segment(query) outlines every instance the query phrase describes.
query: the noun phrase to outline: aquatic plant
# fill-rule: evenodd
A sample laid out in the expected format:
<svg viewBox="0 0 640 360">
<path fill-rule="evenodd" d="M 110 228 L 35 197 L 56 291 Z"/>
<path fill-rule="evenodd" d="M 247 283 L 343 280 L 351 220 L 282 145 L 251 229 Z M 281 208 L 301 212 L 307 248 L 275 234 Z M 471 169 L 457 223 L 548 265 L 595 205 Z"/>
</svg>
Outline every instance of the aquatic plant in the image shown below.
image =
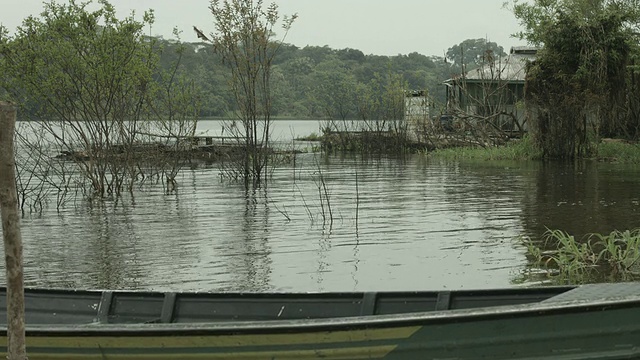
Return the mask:
<svg viewBox="0 0 640 360">
<path fill-rule="evenodd" d="M 487 147 L 488 148 L 476 147 L 456 147 L 444 149 L 439 149 L 429 153 L 430 156 L 449 159 L 488 160 L 539 160 L 542 156 L 541 152 L 535 148 L 533 142 L 529 136 L 524 136 L 522 139 L 514 140 L 503 146 Z"/>
<path fill-rule="evenodd" d="M 528 237 L 521 238 L 523 244 L 527 250 L 527 256 L 534 265 L 547 269 L 549 276 L 555 276 L 562 282 L 570 282 L 574 283 L 587 282 L 597 278 L 604 277 L 612 281 L 632 279 L 640 275 L 640 228 L 638 229 L 621 231 L 615 230 L 608 234 L 590 233 L 580 240 L 564 231 L 547 229 L 543 236 L 542 242 L 535 241 Z"/>
<path fill-rule="evenodd" d="M 600 161 L 616 162 L 634 164 L 640 164 L 640 147 L 636 144 L 624 141 L 612 140 L 606 140 L 597 145 L 597 159 Z"/>
<path fill-rule="evenodd" d="M 619 273 L 634 273 L 638 271 L 637 266 L 640 259 L 640 229 L 620 231 L 613 231 L 608 235 L 594 234 L 590 235 L 592 239 L 596 239 L 595 243 L 598 248 L 602 248 L 598 254 L 598 261 L 608 265 L 612 272 Z"/>
</svg>

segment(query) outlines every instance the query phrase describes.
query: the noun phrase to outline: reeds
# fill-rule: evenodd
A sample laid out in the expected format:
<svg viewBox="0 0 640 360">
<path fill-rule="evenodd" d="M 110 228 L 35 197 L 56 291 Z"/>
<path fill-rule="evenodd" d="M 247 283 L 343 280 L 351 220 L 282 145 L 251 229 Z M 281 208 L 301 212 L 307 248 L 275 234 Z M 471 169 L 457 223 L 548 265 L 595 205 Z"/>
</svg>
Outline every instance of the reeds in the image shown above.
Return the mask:
<svg viewBox="0 0 640 360">
<path fill-rule="evenodd" d="M 542 152 L 536 146 L 530 136 L 525 136 L 521 139 L 512 141 L 503 146 L 491 147 L 455 147 L 444 149 L 440 149 L 430 152 L 425 152 L 426 155 L 442 158 L 459 160 L 463 159 L 470 160 L 539 160 L 543 158 Z M 598 143 L 596 153 L 593 159 L 600 161 L 614 162 L 632 164 L 640 164 L 640 145 L 624 141 L 613 140 L 609 140 Z"/>
<path fill-rule="evenodd" d="M 636 164 L 640 164 L 640 147 L 636 144 L 620 141 L 602 141 L 597 148 L 597 159 L 603 161 Z"/>
<path fill-rule="evenodd" d="M 527 249 L 527 255 L 536 265 L 550 270 L 549 274 L 558 276 L 562 279 L 571 282 L 584 282 L 595 277 L 604 277 L 613 281 L 631 279 L 640 275 L 640 228 L 632 230 L 620 231 L 616 230 L 606 235 L 595 233 L 586 235 L 581 241 L 564 231 L 548 229 L 543 236 L 543 242 L 539 244 L 527 237 L 521 238 Z"/>
<path fill-rule="evenodd" d="M 431 156 L 442 158 L 461 160 L 459 159 L 478 160 L 538 160 L 542 158 L 542 153 L 536 149 L 534 144 L 529 136 L 525 136 L 521 139 L 515 140 L 503 146 L 485 147 L 456 147 L 444 149 L 440 149 L 427 153 Z"/>
<path fill-rule="evenodd" d="M 327 187 L 326 180 L 321 167 L 317 159 L 315 159 L 316 167 L 316 172 L 313 173 L 318 177 L 314 178 L 318 191 L 319 200 L 320 202 L 321 214 L 323 221 L 323 225 L 329 224 L 329 231 L 331 231 L 333 224 L 334 218 L 330 200 L 330 193 Z"/>
</svg>

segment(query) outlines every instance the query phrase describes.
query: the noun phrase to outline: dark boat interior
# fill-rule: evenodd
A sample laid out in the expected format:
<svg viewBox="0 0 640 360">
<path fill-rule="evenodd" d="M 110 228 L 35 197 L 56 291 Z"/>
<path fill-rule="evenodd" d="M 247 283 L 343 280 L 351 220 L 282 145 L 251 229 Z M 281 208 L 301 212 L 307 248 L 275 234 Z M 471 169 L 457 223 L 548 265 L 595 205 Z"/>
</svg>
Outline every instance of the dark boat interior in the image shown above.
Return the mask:
<svg viewBox="0 0 640 360">
<path fill-rule="evenodd" d="M 173 293 L 126 291 L 98 291 L 25 289 L 26 324 L 77 324 L 192 323 L 236 321 L 257 321 L 332 318 L 395 314 L 476 308 L 541 302 L 574 289 L 574 287 L 543 287 L 490 290 L 472 290 L 413 292 L 312 293 Z M 0 293 L 0 324 L 6 324 L 6 288 L 1 288 Z"/>
</svg>

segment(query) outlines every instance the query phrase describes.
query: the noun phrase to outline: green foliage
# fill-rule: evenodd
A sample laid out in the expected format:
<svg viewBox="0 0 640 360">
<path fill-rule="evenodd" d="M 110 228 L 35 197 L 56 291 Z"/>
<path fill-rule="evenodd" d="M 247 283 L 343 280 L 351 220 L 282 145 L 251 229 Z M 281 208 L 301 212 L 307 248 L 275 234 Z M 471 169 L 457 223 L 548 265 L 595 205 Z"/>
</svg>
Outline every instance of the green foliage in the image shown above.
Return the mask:
<svg viewBox="0 0 640 360">
<path fill-rule="evenodd" d="M 344 120 L 357 118 L 357 105 L 355 99 L 357 99 L 358 84 L 354 75 L 337 59 L 330 62 L 326 62 L 317 67 L 313 77 L 315 80 L 311 88 L 318 102 L 323 109 L 324 117 L 330 120 Z"/>
<path fill-rule="evenodd" d="M 542 151 L 536 146 L 531 136 L 526 136 L 521 139 L 512 141 L 503 146 L 483 148 L 479 147 L 459 147 L 440 149 L 430 152 L 424 154 L 426 155 L 445 159 L 466 160 L 477 160 L 481 161 L 490 160 L 541 160 L 543 157 Z M 625 141 L 615 140 L 606 140 L 597 145 L 594 155 L 592 159 L 605 162 L 612 162 L 632 164 L 640 164 L 640 147 L 638 144 Z"/>
<path fill-rule="evenodd" d="M 103 6 L 93 13 L 86 10 L 87 3 L 79 5 L 72 1 L 66 6 L 51 2 L 45 4 L 41 19 L 31 16 L 25 19 L 14 38 L 3 36 L 0 40 L 0 54 L 2 58 L 2 78 L 0 84 L 21 105 L 29 105 L 27 113 L 37 117 L 61 120 L 97 118 L 96 119 L 122 118 L 136 116 L 141 101 L 145 98 L 157 58 L 151 51 L 150 44 L 143 40 L 143 29 L 153 21 L 152 13 L 146 13 L 142 22 L 137 22 L 131 17 L 120 20 L 116 19 L 115 10 L 106 0 L 99 3 Z"/>
<path fill-rule="evenodd" d="M 621 231 L 616 230 L 606 235 L 595 233 L 587 235 L 582 241 L 563 231 L 548 229 L 543 236 L 543 241 L 540 243 L 528 238 L 521 239 L 527 250 L 527 255 L 536 265 L 551 270 L 550 274 L 554 274 L 563 282 L 570 282 L 575 283 L 591 281 L 599 276 L 603 276 L 611 280 L 627 280 L 637 278 L 639 274 L 638 264 L 640 257 L 640 229 Z"/>
<path fill-rule="evenodd" d="M 467 39 L 460 43 L 453 46 L 447 50 L 446 55 L 447 59 L 452 62 L 459 73 L 465 70 L 469 70 L 487 63 L 490 60 L 486 58 L 489 53 L 495 58 L 498 58 L 506 55 L 503 47 L 494 42 L 491 42 L 481 38 L 479 39 Z"/>
<path fill-rule="evenodd" d="M 538 0 L 531 2 L 523 2 L 515 0 L 513 4 L 514 13 L 526 30 L 518 34 L 529 42 L 545 46 L 538 53 L 536 61 L 529 66 L 526 92 L 528 107 L 535 108 L 531 131 L 537 144 L 542 150 L 545 157 L 570 159 L 593 155 L 593 141 L 597 142 L 600 136 L 614 136 L 637 137 L 640 121 L 638 110 L 638 99 L 627 94 L 637 92 L 638 81 L 631 70 L 632 60 L 638 53 L 636 28 L 640 19 L 635 0 L 617 1 L 593 0 Z"/>
<path fill-rule="evenodd" d="M 216 31 L 212 36 L 214 51 L 220 56 L 221 62 L 230 72 L 229 85 L 234 96 L 242 128 L 234 135 L 242 139 L 241 144 L 244 150 L 241 161 L 233 163 L 225 173 L 235 178 L 239 174 L 246 184 L 251 180 L 258 182 L 266 175 L 263 171 L 269 160 L 269 149 L 272 108 L 272 72 L 275 56 L 297 15 L 286 17 L 281 21 L 285 36 L 279 41 L 273 40 L 275 35 L 274 28 L 280 21 L 277 4 L 273 3 L 264 8 L 262 0 L 211 0 L 210 9 L 214 18 Z M 291 66 L 296 71 L 303 72 L 309 68 L 308 62 L 299 61 Z M 234 126 L 229 129 L 239 129 Z"/>
<path fill-rule="evenodd" d="M 332 120 L 343 119 L 362 119 L 362 114 L 358 109 L 358 102 L 370 94 L 377 98 L 382 97 L 381 88 L 377 83 L 390 72 L 396 74 L 408 89 L 426 89 L 438 102 L 445 103 L 445 89 L 442 82 L 452 76 L 452 67 L 439 57 L 429 57 L 416 53 L 393 56 L 362 55 L 360 51 L 352 49 L 335 50 L 328 47 L 317 47 L 309 46 L 299 49 L 291 45 L 282 45 L 284 54 L 280 53 L 274 60 L 273 114 L 278 117 L 321 118 Z"/>
<path fill-rule="evenodd" d="M 356 49 L 333 49 L 326 46 L 307 46 L 300 48 L 294 45 L 277 42 L 278 55 L 272 59 L 271 82 L 271 114 L 277 118 L 320 119 L 359 119 L 356 100 L 351 94 L 362 89 L 372 87 L 379 77 L 391 72 L 400 76 L 408 89 L 426 90 L 439 104 L 445 104 L 445 88 L 442 83 L 453 76 L 458 71 L 441 56 L 428 56 L 414 52 L 406 55 L 384 56 L 365 54 Z M 229 80 L 231 76 L 229 67 L 214 65 L 222 63 L 222 55 L 216 51 L 210 42 L 200 42 L 186 43 L 168 39 L 144 37 L 154 44 L 154 61 L 158 61 L 161 70 L 153 71 L 155 81 L 160 79 L 159 73 L 175 73 L 177 77 L 198 91 L 198 117 L 203 118 L 223 118 L 241 111 L 232 92 L 228 91 Z M 32 103 L 29 111 L 33 112 L 40 106 Z M 373 93 L 373 97 L 380 98 L 382 93 Z M 176 71 L 173 66 L 179 62 L 180 66 Z M 282 29 L 273 29 L 281 34 Z"/>
<path fill-rule="evenodd" d="M 148 163 L 152 156 L 159 169 L 150 170 L 172 184 L 180 164 L 157 158 L 160 153 L 140 144 L 154 141 L 158 146 L 167 147 L 170 140 L 177 145 L 176 138 L 193 133 L 195 125 L 194 119 L 199 112 L 195 86 L 179 70 L 179 62 L 186 49 L 176 43 L 177 61 L 170 61 L 166 68 L 159 69 L 159 48 L 154 40 L 143 33 L 153 24 L 153 12 L 146 12 L 140 22 L 132 15 L 118 20 L 114 7 L 106 1 L 100 0 L 98 10 L 88 11 L 89 3 L 69 2 L 63 5 L 53 2 L 45 3 L 41 17 L 31 16 L 25 19 L 12 37 L 4 30 L 0 31 L 0 88 L 20 106 L 21 120 L 38 120 L 22 127 L 33 133 L 47 135 L 34 141 L 27 136 L 19 137 L 32 152 L 30 158 L 50 159 L 49 149 L 56 149 L 74 161 L 81 175 L 73 181 L 82 185 L 90 197 L 118 196 L 125 187 L 131 192 L 134 182 L 146 177 L 142 162 Z M 20 170 L 32 172 L 32 176 L 51 183 L 63 193 L 67 191 L 70 179 L 62 164 L 51 161 L 37 162 L 39 168 L 44 163 L 51 166 L 35 174 L 36 168 Z M 45 139 L 53 139 L 52 143 L 44 143 Z M 148 122 L 152 118 L 160 121 Z"/>
<path fill-rule="evenodd" d="M 635 143 L 630 143 L 622 141 L 607 141 L 600 143 L 597 147 L 597 159 L 602 161 L 635 164 L 640 164 L 640 146 Z"/>
<path fill-rule="evenodd" d="M 328 119 L 324 125 L 323 147 L 329 151 L 339 151 L 373 153 L 395 153 L 407 151 L 409 135 L 409 122 L 404 119 L 405 95 L 407 86 L 402 76 L 389 70 L 383 74 L 376 73 L 374 79 L 368 84 L 355 84 L 348 76 L 345 82 L 336 82 L 333 88 L 335 92 L 327 92 L 322 99 L 327 109 L 347 109 L 354 112 L 360 121 L 356 122 L 347 120 L 347 113 L 338 113 L 339 119 L 334 119 L 328 111 Z M 350 104 L 355 100 L 355 108 L 351 108 Z"/>
<path fill-rule="evenodd" d="M 315 119 L 340 118 L 357 119 L 356 102 L 344 103 L 345 95 L 355 89 L 369 86 L 377 77 L 390 71 L 401 76 L 409 90 L 426 90 L 438 103 L 445 104 L 445 87 L 441 84 L 458 72 L 451 63 L 447 63 L 442 56 L 428 56 L 414 52 L 406 55 L 384 56 L 363 53 L 357 49 L 333 49 L 326 46 L 307 46 L 300 48 L 294 45 L 278 42 L 277 46 L 278 56 L 272 59 L 271 86 L 271 115 L 281 118 Z M 154 44 L 154 61 L 158 61 L 161 71 L 168 73 L 174 72 L 174 64 L 181 63 L 176 75 L 192 85 L 199 92 L 198 114 L 200 118 L 220 118 L 240 111 L 233 93 L 228 90 L 230 69 L 225 66 L 211 66 L 222 62 L 222 55 L 216 51 L 210 42 L 200 42 L 186 43 L 168 39 L 144 37 Z M 328 100 L 326 90 L 333 92 L 336 87 L 341 88 L 334 99 Z M 326 108 L 332 102 L 340 105 L 344 109 Z M 154 80 L 158 80 L 159 71 L 154 71 Z M 38 104 L 31 104 L 30 112 L 37 108 Z M 281 34 L 281 29 L 272 29 Z"/>
<path fill-rule="evenodd" d="M 541 159 L 541 152 L 535 146 L 532 140 L 529 136 L 513 141 L 503 146 L 483 148 L 477 147 L 459 147 L 455 148 L 439 149 L 427 154 L 431 156 L 448 159 L 467 160 L 478 160 L 482 161 L 491 160 L 537 160 Z"/>
<path fill-rule="evenodd" d="M 147 100 L 154 87 L 152 76 L 157 64 L 157 57 L 152 50 L 152 44 L 144 35 L 143 30 L 153 22 L 153 13 L 145 13 L 142 22 L 137 21 L 131 16 L 121 20 L 116 17 L 115 9 L 106 1 L 99 1 L 100 8 L 92 13 L 86 9 L 89 3 L 78 4 L 73 0 L 67 4 L 45 3 L 41 17 L 27 17 L 18 29 L 14 37 L 4 36 L 0 39 L 0 85 L 21 108 L 22 119 L 40 120 L 38 125 L 54 138 L 56 148 L 71 153 L 82 151 L 82 158 L 101 159 L 93 163 L 76 161 L 93 194 L 99 197 L 118 194 L 126 183 L 130 189 L 139 172 L 129 155 L 116 156 L 124 148 L 130 148 L 136 143 L 138 123 L 147 113 Z"/>
</svg>

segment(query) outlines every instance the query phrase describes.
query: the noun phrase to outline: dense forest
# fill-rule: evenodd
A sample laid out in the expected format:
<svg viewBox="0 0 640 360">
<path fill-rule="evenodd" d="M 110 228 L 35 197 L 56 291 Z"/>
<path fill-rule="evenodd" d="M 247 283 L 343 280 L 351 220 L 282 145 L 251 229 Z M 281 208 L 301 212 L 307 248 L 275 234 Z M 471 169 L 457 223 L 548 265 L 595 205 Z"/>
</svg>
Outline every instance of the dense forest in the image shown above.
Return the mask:
<svg viewBox="0 0 640 360">
<path fill-rule="evenodd" d="M 429 57 L 416 53 L 393 56 L 366 55 L 358 50 L 311 46 L 301 48 L 272 39 L 277 16 L 270 9 L 267 16 L 249 0 L 239 0 L 212 11 L 219 26 L 209 39 L 201 33 L 196 33 L 203 42 L 187 43 L 179 41 L 179 32 L 174 33 L 175 40 L 147 36 L 144 31 L 154 23 L 152 13 L 146 13 L 140 22 L 132 16 L 119 20 L 113 7 L 103 1 L 99 10 L 88 11 L 85 4 L 46 2 L 40 17 L 28 17 L 13 35 L 0 25 L 0 99 L 16 102 L 22 123 L 18 134 L 39 134 L 18 136 L 24 148 L 31 149 L 20 160 L 27 172 L 41 174 L 58 187 L 64 199 L 69 183 L 65 172 L 53 180 L 48 179 L 55 161 L 73 160 L 81 170 L 80 182 L 88 195 L 100 197 L 116 195 L 132 188 L 141 179 L 162 178 L 170 192 L 185 158 L 190 158 L 196 126 L 196 118 L 230 118 L 241 121 L 229 124 L 227 134 L 240 142 L 231 165 L 226 165 L 225 174 L 228 178 L 260 181 L 272 154 L 269 148 L 269 123 L 274 118 L 345 120 L 349 119 L 372 120 L 376 138 L 358 139 L 360 144 L 380 144 L 383 137 L 391 151 L 404 151 L 408 136 L 408 124 L 395 122 L 404 118 L 405 96 L 408 90 L 421 90 L 437 103 L 444 102 L 444 80 L 478 64 L 488 49 L 501 56 L 502 48 L 483 39 L 471 39 L 453 47 L 442 57 Z M 60 154 L 51 162 L 50 149 L 55 149 Z M 347 140 L 340 146 L 354 148 Z M 335 132 L 346 133 L 353 129 L 340 129 Z M 100 159 L 99 165 L 90 160 Z"/>
<path fill-rule="evenodd" d="M 333 49 L 327 46 L 306 46 L 301 48 L 291 44 L 281 44 L 273 63 L 272 75 L 273 117 L 304 119 L 310 118 L 359 119 L 356 107 L 357 98 L 367 96 L 374 98 L 382 97 L 386 83 L 400 79 L 407 90 L 426 90 L 437 106 L 445 103 L 445 90 L 443 82 L 461 71 L 463 63 L 466 71 L 479 63 L 478 59 L 489 49 L 500 55 L 504 54 L 503 48 L 494 43 L 481 39 L 469 39 L 452 46 L 444 56 L 427 56 L 414 52 L 407 55 L 383 56 L 364 53 L 356 49 Z M 210 43 L 188 43 L 158 38 L 153 38 L 161 52 L 161 68 L 168 70 L 179 64 L 176 74 L 193 83 L 199 95 L 199 114 L 201 118 L 224 117 L 234 110 L 231 106 L 235 103 L 228 86 L 228 69 L 222 65 Z"/>
</svg>

